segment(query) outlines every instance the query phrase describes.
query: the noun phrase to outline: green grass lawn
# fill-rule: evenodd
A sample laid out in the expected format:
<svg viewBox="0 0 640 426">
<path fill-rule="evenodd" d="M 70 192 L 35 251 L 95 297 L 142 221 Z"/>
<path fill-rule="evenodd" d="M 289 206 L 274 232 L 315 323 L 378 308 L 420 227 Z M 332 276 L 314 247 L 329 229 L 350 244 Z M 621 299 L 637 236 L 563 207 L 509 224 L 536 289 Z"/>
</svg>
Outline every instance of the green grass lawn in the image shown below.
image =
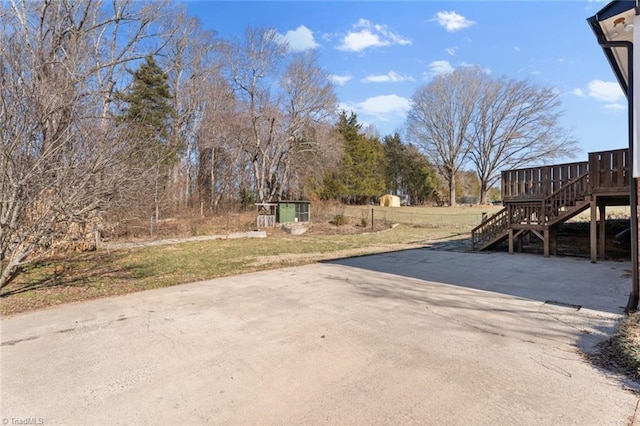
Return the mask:
<svg viewBox="0 0 640 426">
<path fill-rule="evenodd" d="M 3 290 L 0 299 L 0 315 L 4 316 L 74 301 L 86 300 L 242 273 L 312 263 L 319 260 L 417 247 L 424 241 L 444 238 L 452 235 L 469 233 L 470 227 L 432 226 L 411 226 L 403 225 L 382 232 L 368 233 L 365 228 L 354 234 L 341 234 L 336 226 L 333 234 L 323 234 L 311 233 L 295 236 L 279 231 L 272 231 L 266 239 L 227 239 L 142 247 L 108 252 L 104 250 L 86 253 L 71 253 L 64 256 L 53 257 L 28 266 L 12 284 Z"/>
</svg>

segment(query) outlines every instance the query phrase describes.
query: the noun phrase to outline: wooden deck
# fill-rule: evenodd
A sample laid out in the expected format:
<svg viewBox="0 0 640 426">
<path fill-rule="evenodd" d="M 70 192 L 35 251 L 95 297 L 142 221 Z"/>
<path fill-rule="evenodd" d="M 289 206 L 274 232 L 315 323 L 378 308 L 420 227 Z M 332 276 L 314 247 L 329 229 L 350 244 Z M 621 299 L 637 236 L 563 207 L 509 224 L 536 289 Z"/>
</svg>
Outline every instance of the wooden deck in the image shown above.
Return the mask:
<svg viewBox="0 0 640 426">
<path fill-rule="evenodd" d="M 544 254 L 547 258 L 551 252 L 555 253 L 557 245 L 557 226 L 591 207 L 591 257 L 594 262 L 599 258 L 604 258 L 604 221 L 607 206 L 622 205 L 629 205 L 629 187 L 630 177 L 628 148 L 616 150 L 589 153 L 588 161 L 502 171 L 502 198 L 505 208 L 481 224 L 472 231 L 472 242 L 474 249 L 483 250 L 494 246 L 501 241 L 509 239 L 509 252 L 513 253 L 515 243 L 521 242 L 527 234 L 533 233 L 544 241 Z"/>
<path fill-rule="evenodd" d="M 525 201 L 540 201 L 562 188 L 582 175 L 588 174 L 588 180 L 589 190 L 598 194 L 615 196 L 619 195 L 628 196 L 629 192 L 629 165 L 628 149 L 589 153 L 589 161 L 519 169 L 503 171 L 501 175 L 502 189 L 502 199 L 504 204 Z"/>
</svg>

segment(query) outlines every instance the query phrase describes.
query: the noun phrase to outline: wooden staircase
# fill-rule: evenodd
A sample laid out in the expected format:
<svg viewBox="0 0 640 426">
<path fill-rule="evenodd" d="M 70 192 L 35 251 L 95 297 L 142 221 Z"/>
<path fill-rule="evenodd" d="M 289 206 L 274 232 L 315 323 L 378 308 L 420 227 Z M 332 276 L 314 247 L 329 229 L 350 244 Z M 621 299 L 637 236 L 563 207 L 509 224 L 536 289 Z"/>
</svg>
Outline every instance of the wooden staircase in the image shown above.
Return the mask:
<svg viewBox="0 0 640 426">
<path fill-rule="evenodd" d="M 629 149 L 624 148 L 610 151 L 589 152 L 587 161 L 505 170 L 501 171 L 501 185 L 502 199 L 505 207 L 472 230 L 472 247 L 476 250 L 488 249 L 508 239 L 510 254 L 514 249 L 514 242 L 521 244 L 524 236 L 534 234 L 543 241 L 545 258 L 557 249 L 557 232 L 559 225 L 587 209 L 591 208 L 590 231 L 590 249 L 592 262 L 605 258 L 605 228 L 606 206 L 630 205 L 630 195 L 631 181 Z"/>
<path fill-rule="evenodd" d="M 472 249 L 477 250 L 483 250 L 491 248 L 509 238 L 509 252 L 513 253 L 513 243 L 515 239 L 527 233 L 533 233 L 543 241 L 545 256 L 549 255 L 550 240 L 555 237 L 557 226 L 589 208 L 591 203 L 591 190 L 588 170 L 540 200 L 528 199 L 507 202 L 505 207 L 472 230 Z"/>
<path fill-rule="evenodd" d="M 493 247 L 507 238 L 509 234 L 510 223 L 508 213 L 508 208 L 506 207 L 488 218 L 472 230 L 472 250 L 484 250 Z"/>
</svg>

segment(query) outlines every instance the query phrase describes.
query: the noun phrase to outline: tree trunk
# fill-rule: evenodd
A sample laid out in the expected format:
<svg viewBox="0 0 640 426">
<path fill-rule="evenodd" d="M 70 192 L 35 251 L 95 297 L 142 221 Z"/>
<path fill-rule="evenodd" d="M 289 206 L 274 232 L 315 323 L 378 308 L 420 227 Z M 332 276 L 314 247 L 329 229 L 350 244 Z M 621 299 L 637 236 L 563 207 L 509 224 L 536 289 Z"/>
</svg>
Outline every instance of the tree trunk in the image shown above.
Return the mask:
<svg viewBox="0 0 640 426">
<path fill-rule="evenodd" d="M 456 175 L 452 174 L 449 179 L 449 204 L 452 208 L 456 206 L 456 181 L 455 176 Z"/>
<path fill-rule="evenodd" d="M 20 271 L 20 263 L 24 260 L 25 256 L 17 256 L 19 257 L 10 260 L 8 265 L 1 271 L 0 278 L 0 289 L 4 288 L 12 282 L 18 275 Z"/>
<path fill-rule="evenodd" d="M 154 194 L 155 214 L 155 221 L 158 222 L 159 220 L 159 202 L 160 204 L 159 197 L 159 181 L 158 183 L 159 175 L 157 168 L 156 170 L 155 183 Z"/>
<path fill-rule="evenodd" d="M 480 205 L 484 205 L 488 204 L 487 200 L 488 196 L 488 190 L 487 186 L 485 182 L 481 182 L 480 189 L 480 198 L 479 203 Z"/>
</svg>

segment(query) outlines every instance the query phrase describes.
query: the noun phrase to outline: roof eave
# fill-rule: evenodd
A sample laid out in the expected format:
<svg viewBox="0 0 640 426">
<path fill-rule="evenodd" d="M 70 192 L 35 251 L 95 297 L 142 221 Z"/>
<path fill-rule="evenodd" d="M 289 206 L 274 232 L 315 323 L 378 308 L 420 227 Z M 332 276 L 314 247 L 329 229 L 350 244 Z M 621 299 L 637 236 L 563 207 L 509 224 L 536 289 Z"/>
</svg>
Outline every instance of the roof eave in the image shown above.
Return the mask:
<svg viewBox="0 0 640 426">
<path fill-rule="evenodd" d="M 638 0 L 631 1 L 625 0 L 614 0 L 608 4 L 593 16 L 587 19 L 593 31 L 597 38 L 599 44 L 602 48 L 605 55 L 623 91 L 627 97 L 629 96 L 627 83 L 623 73 L 613 54 L 611 46 L 605 35 L 601 26 L 600 22 L 620 14 L 623 14 L 634 8 L 637 15 L 639 10 Z"/>
</svg>

